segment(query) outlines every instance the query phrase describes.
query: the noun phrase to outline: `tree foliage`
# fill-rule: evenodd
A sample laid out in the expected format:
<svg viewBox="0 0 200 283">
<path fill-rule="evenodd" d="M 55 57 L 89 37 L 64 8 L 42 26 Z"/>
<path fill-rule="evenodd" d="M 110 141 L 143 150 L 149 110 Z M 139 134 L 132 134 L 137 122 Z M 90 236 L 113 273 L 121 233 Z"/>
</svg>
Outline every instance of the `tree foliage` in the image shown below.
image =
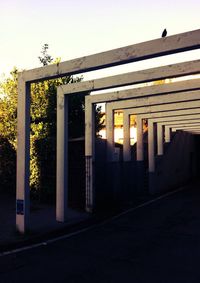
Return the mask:
<svg viewBox="0 0 200 283">
<path fill-rule="evenodd" d="M 5 138 L 7 138 L 16 148 L 16 136 L 17 126 L 16 122 L 17 118 L 17 90 L 18 76 L 18 72 L 16 68 L 14 68 L 11 72 L 9 77 L 4 80 L 6 81 L 1 82 L 0 85 L 0 135 Z"/>
<path fill-rule="evenodd" d="M 30 184 L 32 193 L 36 195 L 41 194 L 42 188 L 52 194 L 52 189 L 55 190 L 56 144 L 56 97 L 57 87 L 60 85 L 80 82 L 83 77 L 65 76 L 65 77 L 31 84 L 31 106 L 30 110 L 31 118 L 31 124 L 30 128 L 31 132 L 30 142 L 31 146 L 30 153 L 31 158 L 30 163 Z M 15 168 L 15 155 L 12 150 L 16 151 L 17 115 L 17 101 L 18 71 L 15 67 L 11 72 L 9 77 L 0 82 L 0 149 L 2 144 L 7 151 L 7 155 L 13 162 L 11 167 Z M 84 101 L 85 93 L 79 96 L 73 95 L 69 98 L 69 136 L 73 138 L 84 135 L 84 128 L 85 124 L 84 119 L 84 109 L 85 111 Z M 42 48 L 41 54 L 38 58 L 43 66 L 53 63 L 57 63 L 61 60 L 59 58 L 53 59 L 48 53 L 48 44 L 45 44 Z M 96 120 L 98 125 L 97 130 L 101 127 L 100 121 L 101 109 L 97 107 L 96 116 Z M 2 170 L 6 170 L 4 165 Z M 1 167 L 0 169 L 0 178 L 1 176 Z M 0 155 L 3 156 L 2 150 Z"/>
<path fill-rule="evenodd" d="M 41 56 L 39 56 L 38 59 L 39 59 L 41 64 L 44 66 L 48 65 L 49 64 L 53 61 L 53 59 L 47 52 L 49 47 L 48 44 L 44 44 L 42 48 L 41 54 L 43 55 Z"/>
</svg>

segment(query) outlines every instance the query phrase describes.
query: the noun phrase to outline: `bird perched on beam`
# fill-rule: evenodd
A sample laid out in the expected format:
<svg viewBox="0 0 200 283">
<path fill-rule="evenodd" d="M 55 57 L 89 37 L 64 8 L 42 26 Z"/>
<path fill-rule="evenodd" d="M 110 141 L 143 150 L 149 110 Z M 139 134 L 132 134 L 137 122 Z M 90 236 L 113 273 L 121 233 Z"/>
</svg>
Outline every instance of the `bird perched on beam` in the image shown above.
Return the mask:
<svg viewBox="0 0 200 283">
<path fill-rule="evenodd" d="M 165 38 L 167 34 L 167 30 L 165 28 L 162 33 L 162 39 L 164 36 Z"/>
</svg>

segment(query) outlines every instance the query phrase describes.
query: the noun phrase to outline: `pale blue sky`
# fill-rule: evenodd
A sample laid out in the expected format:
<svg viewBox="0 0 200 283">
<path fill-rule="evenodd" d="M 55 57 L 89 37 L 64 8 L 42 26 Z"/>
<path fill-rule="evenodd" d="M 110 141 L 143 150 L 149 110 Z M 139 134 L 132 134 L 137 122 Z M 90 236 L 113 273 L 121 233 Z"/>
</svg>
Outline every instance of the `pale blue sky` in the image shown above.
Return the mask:
<svg viewBox="0 0 200 283">
<path fill-rule="evenodd" d="M 111 49 L 145 41 L 161 37 L 162 29 L 167 28 L 169 35 L 197 29 L 200 29 L 200 0 L 158 0 L 154 1 L 142 0 L 71 0 L 0 0 L 0 74 L 7 73 L 16 65 L 19 69 L 28 69 L 40 66 L 38 58 L 43 44 L 48 43 L 50 47 L 49 52 L 53 57 L 61 57 L 62 61 Z M 200 58 L 200 51 L 196 51 L 191 56 L 191 58 L 195 57 Z M 179 58 L 178 54 L 174 59 Z"/>
</svg>

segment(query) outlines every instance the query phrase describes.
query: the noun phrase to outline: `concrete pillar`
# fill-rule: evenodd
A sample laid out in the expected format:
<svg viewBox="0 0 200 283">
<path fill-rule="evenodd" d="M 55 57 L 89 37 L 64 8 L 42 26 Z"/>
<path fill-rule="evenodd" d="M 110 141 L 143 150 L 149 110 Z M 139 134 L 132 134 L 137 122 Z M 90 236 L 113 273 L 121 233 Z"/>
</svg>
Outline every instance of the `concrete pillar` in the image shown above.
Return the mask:
<svg viewBox="0 0 200 283">
<path fill-rule="evenodd" d="M 58 90 L 57 97 L 57 164 L 56 195 L 56 220 L 60 222 L 65 222 L 67 219 L 68 197 L 68 97 L 60 90 Z"/>
<path fill-rule="evenodd" d="M 163 155 L 163 125 L 159 123 L 157 123 L 157 155 Z"/>
<path fill-rule="evenodd" d="M 137 151 L 136 155 L 137 157 L 137 161 L 142 161 L 144 160 L 144 156 L 143 141 L 143 122 L 141 118 L 137 116 L 136 118 L 137 132 L 137 142 L 136 151 Z"/>
<path fill-rule="evenodd" d="M 134 182 L 136 178 L 136 173 L 133 166 L 134 162 L 135 161 L 131 161 L 131 153 L 130 134 L 130 117 L 126 110 L 124 110 L 123 117 L 123 164 L 122 168 L 123 168 L 121 187 L 122 186 L 121 192 L 121 196 L 125 199 L 127 200 L 131 198 L 133 194 L 135 188 L 134 187 Z"/>
<path fill-rule="evenodd" d="M 21 233 L 25 233 L 29 229 L 30 221 L 30 198 L 29 191 L 30 159 L 30 83 L 26 83 L 23 77 L 23 74 L 19 74 L 18 89 L 18 101 L 17 114 L 18 118 L 17 127 L 17 178 L 16 201 L 16 229 Z"/>
<path fill-rule="evenodd" d="M 95 177 L 94 170 L 95 152 L 95 106 L 89 101 L 89 97 L 86 97 L 85 100 L 85 152 L 86 172 L 86 207 L 85 207 L 87 212 L 93 212 L 93 210 L 95 206 L 95 198 L 94 177 Z"/>
<path fill-rule="evenodd" d="M 165 128 L 165 142 L 168 143 L 171 141 L 171 127 L 169 126 L 164 126 Z"/>
<path fill-rule="evenodd" d="M 148 123 L 148 153 L 149 171 L 149 192 L 150 194 L 154 194 L 156 192 L 155 183 L 155 174 L 154 176 L 155 170 L 155 160 L 154 143 L 154 124 L 153 122 L 149 120 Z"/>
<path fill-rule="evenodd" d="M 150 120 L 148 123 L 148 149 L 149 165 L 149 172 L 154 172 L 155 170 L 155 160 L 154 143 L 154 131 L 153 124 Z"/>
<path fill-rule="evenodd" d="M 107 146 L 107 158 L 106 183 L 108 194 L 110 194 L 111 200 L 112 205 L 118 202 L 120 194 L 119 194 L 121 186 L 122 171 L 121 170 L 119 160 L 119 148 L 115 155 L 114 131 L 114 112 L 111 103 L 107 103 L 106 106 L 106 126 Z"/>
<path fill-rule="evenodd" d="M 110 105 L 108 102 L 106 105 L 106 128 L 107 146 L 107 161 L 113 161 L 114 149 L 114 112 L 110 106 Z"/>
<path fill-rule="evenodd" d="M 143 119 L 138 116 L 136 116 L 137 134 L 136 154 L 137 164 L 137 191 L 140 192 L 144 190 L 145 188 L 145 184 L 146 176 L 144 164 L 144 155 L 143 136 Z"/>
<path fill-rule="evenodd" d="M 126 161 L 130 161 L 131 159 L 131 153 L 130 136 L 130 116 L 126 113 L 128 112 L 124 111 L 123 116 L 123 160 Z"/>
</svg>

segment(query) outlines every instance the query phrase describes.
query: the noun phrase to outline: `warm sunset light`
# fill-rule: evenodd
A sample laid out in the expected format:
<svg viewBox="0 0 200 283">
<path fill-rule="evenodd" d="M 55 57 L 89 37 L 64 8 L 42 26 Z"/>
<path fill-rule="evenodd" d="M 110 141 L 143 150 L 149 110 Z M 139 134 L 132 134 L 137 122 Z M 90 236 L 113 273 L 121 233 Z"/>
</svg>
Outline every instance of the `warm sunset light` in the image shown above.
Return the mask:
<svg viewBox="0 0 200 283">
<path fill-rule="evenodd" d="M 115 127 L 114 130 L 114 141 L 117 143 L 123 144 L 123 128 L 124 127 L 120 128 Z M 137 142 L 137 128 L 133 126 L 131 127 L 130 128 L 130 144 L 133 145 Z M 106 131 L 107 130 L 103 129 L 99 131 L 99 135 L 102 139 L 106 139 Z"/>
<path fill-rule="evenodd" d="M 123 144 L 124 133 L 123 132 L 123 111 L 119 110 L 114 112 L 116 113 L 115 114 L 114 118 L 115 122 L 114 133 L 114 140 L 116 143 Z M 137 142 L 137 129 L 135 123 L 135 116 L 133 115 L 131 115 L 130 122 L 130 144 L 133 145 Z M 99 135 L 102 139 L 106 139 L 106 133 L 105 122 L 104 124 L 104 128 L 99 131 Z M 101 119 L 105 121 L 105 113 L 104 115 Z"/>
<path fill-rule="evenodd" d="M 167 283 L 191 283 L 200 281 L 199 259 L 200 251 L 200 51 L 200 0 L 150 1 L 117 0 L 85 1 L 61 0 L 0 0 L 0 52 L 1 56 L 0 65 L 0 283 L 80 282 Z"/>
</svg>

